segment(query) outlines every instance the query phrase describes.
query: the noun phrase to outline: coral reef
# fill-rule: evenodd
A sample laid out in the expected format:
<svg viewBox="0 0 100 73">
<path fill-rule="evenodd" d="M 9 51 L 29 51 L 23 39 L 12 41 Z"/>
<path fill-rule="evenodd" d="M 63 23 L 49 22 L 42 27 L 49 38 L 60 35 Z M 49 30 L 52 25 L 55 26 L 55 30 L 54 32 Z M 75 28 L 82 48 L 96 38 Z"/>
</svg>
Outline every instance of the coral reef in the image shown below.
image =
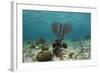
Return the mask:
<svg viewBox="0 0 100 73">
<path fill-rule="evenodd" d="M 43 37 L 39 37 L 35 42 L 36 45 L 43 44 L 47 43 L 46 42 L 46 41 Z"/>
<path fill-rule="evenodd" d="M 90 48 L 91 43 L 90 45 L 90 40 L 86 40 L 74 41 L 68 41 L 68 39 L 66 44 L 66 42 L 62 42 L 64 43 L 64 47 L 62 43 L 62 45 L 63 46 L 58 49 L 57 50 L 56 47 L 58 48 L 57 45 L 57 44 L 56 42 L 53 46 L 55 47 L 52 48 L 51 44 L 47 45 L 48 44 L 44 44 L 40 47 L 39 48 L 41 49 L 29 48 L 30 46 L 28 43 L 26 47 L 28 48 L 25 48 L 24 46 L 23 53 L 23 62 L 36 62 L 40 61 L 38 62 L 45 61 L 60 61 L 61 59 L 61 61 L 76 60 L 86 60 L 91 58 L 91 48 L 90 50 L 91 46 Z M 67 47 L 67 49 L 64 48 L 65 44 Z M 70 46 L 67 46 L 68 45 Z"/>
<path fill-rule="evenodd" d="M 51 40 L 48 44 L 47 40 L 46 40 L 42 37 L 38 38 L 37 40 L 33 42 L 33 41 L 24 42 L 23 47 L 23 62 L 36 62 L 51 61 L 58 61 L 62 60 L 60 61 L 76 60 L 86 60 L 91 58 L 91 43 L 90 36 L 86 36 L 85 39 L 78 39 L 66 40 L 68 41 L 64 40 L 64 38 L 65 36 L 72 31 L 72 27 L 71 24 L 67 23 L 53 23 L 51 27 L 52 31 L 54 34 L 55 36 L 56 34 L 56 39 L 52 42 Z"/>
<path fill-rule="evenodd" d="M 29 48 L 35 48 L 35 45 L 32 43 Z"/>
<path fill-rule="evenodd" d="M 56 22 L 52 24 L 51 28 L 52 32 L 56 35 L 57 38 L 52 45 L 54 49 L 53 52 L 57 57 L 61 56 L 58 54 L 61 54 L 62 50 L 60 48 L 63 46 L 65 48 L 69 47 L 66 45 L 68 44 L 63 43 L 62 45 L 62 42 L 65 36 L 65 34 L 69 34 L 67 33 L 71 32 L 72 28 L 70 23 L 58 23 Z"/>
</svg>

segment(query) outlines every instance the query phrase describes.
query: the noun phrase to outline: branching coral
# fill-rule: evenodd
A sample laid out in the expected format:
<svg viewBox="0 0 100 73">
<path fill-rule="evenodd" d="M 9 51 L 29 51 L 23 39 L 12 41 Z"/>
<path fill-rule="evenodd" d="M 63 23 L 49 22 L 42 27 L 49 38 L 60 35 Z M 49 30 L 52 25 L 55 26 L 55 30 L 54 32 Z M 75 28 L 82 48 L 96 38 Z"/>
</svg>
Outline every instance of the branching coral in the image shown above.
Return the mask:
<svg viewBox="0 0 100 73">
<path fill-rule="evenodd" d="M 66 33 L 67 35 L 72 29 L 71 25 L 69 24 L 71 23 L 58 23 L 56 22 L 52 24 L 51 29 L 56 36 L 58 38 L 56 39 L 63 40 Z"/>
<path fill-rule="evenodd" d="M 67 48 L 67 44 L 64 44 L 62 45 L 62 41 L 64 38 L 66 33 L 67 35 L 72 29 L 72 27 L 70 23 L 58 23 L 56 22 L 52 24 L 51 28 L 52 32 L 56 35 L 57 38 L 52 45 L 54 49 L 53 50 L 53 54 L 57 56 L 58 57 L 59 57 L 62 51 L 61 48 L 62 46 L 65 47 Z"/>
</svg>

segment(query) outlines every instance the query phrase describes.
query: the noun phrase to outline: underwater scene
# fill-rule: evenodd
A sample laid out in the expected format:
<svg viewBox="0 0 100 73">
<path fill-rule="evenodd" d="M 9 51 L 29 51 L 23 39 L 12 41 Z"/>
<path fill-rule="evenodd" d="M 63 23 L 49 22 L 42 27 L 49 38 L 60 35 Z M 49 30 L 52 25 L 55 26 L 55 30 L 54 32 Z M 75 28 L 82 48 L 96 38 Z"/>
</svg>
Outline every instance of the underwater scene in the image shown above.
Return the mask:
<svg viewBox="0 0 100 73">
<path fill-rule="evenodd" d="M 38 10 L 23 10 L 22 13 L 23 27 L 22 31 L 23 35 L 23 44 L 22 55 L 22 59 L 23 63 L 41 62 L 54 61 L 68 61 L 83 60 L 87 60 L 91 59 L 91 13 L 77 12 L 58 11 L 54 11 Z"/>
</svg>

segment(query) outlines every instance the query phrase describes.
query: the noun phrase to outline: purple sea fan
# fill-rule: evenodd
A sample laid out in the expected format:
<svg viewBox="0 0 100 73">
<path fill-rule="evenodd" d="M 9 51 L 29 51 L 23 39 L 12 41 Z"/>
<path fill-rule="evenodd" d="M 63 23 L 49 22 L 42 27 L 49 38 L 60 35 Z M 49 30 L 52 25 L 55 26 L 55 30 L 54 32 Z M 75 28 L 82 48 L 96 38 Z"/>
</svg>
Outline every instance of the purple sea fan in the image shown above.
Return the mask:
<svg viewBox="0 0 100 73">
<path fill-rule="evenodd" d="M 72 27 L 70 23 L 60 23 L 56 22 L 52 24 L 51 27 L 52 32 L 56 35 L 57 38 L 52 45 L 54 49 L 53 50 L 53 54 L 57 56 L 58 57 L 60 57 L 62 53 L 62 51 L 61 47 L 64 46 L 65 47 L 66 45 L 66 49 L 68 47 L 67 44 L 62 45 L 62 42 L 66 34 L 67 35 L 70 31 L 71 33 Z"/>
<path fill-rule="evenodd" d="M 68 34 L 72 29 L 72 27 L 70 23 L 60 23 L 56 22 L 52 24 L 51 27 L 52 32 L 56 35 L 58 41 L 59 40 L 63 40 L 66 34 Z"/>
</svg>

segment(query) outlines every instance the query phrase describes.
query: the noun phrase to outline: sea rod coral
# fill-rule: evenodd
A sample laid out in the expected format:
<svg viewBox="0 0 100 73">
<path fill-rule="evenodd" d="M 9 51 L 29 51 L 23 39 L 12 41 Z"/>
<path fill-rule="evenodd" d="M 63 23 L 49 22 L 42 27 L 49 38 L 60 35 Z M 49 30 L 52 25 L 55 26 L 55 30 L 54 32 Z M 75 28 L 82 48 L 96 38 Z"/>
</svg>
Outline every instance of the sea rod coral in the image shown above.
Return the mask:
<svg viewBox="0 0 100 73">
<path fill-rule="evenodd" d="M 56 56 L 59 56 L 59 52 L 61 52 L 61 50 L 60 49 L 62 46 L 62 42 L 64 39 L 65 35 L 68 35 L 69 31 L 70 33 L 72 29 L 72 27 L 70 23 L 62 23 L 54 22 L 56 23 L 52 23 L 51 28 L 52 31 L 56 37 L 57 37 L 52 46 L 53 46 L 54 50 L 55 51 L 53 51 Z M 60 51 L 58 51 L 59 49 Z"/>
</svg>

